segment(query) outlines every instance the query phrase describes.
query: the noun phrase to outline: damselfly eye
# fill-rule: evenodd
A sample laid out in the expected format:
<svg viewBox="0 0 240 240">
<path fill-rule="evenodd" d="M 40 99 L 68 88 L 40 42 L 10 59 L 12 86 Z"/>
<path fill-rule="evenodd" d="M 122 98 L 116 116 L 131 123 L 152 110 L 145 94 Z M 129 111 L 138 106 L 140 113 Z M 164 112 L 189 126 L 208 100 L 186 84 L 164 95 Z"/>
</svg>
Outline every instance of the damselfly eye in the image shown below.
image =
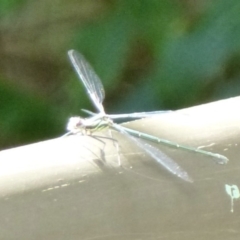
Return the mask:
<svg viewBox="0 0 240 240">
<path fill-rule="evenodd" d="M 80 117 L 71 117 L 68 122 L 67 126 L 67 130 L 71 132 L 74 132 L 83 126 L 84 119 Z"/>
</svg>

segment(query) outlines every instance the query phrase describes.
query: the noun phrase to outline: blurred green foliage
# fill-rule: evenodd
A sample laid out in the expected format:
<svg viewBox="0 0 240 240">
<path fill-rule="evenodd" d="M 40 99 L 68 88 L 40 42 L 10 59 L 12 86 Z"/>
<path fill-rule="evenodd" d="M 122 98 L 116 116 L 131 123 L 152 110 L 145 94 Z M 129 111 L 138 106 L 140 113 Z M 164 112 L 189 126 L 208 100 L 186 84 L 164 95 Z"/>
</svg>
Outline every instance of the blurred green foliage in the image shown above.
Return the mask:
<svg viewBox="0 0 240 240">
<path fill-rule="evenodd" d="M 1 0 L 0 3 L 0 16 L 4 16 L 2 15 L 7 14 L 12 10 L 20 6 L 24 3 L 24 0 Z"/>
<path fill-rule="evenodd" d="M 23 138 L 26 143 L 30 143 L 37 140 L 46 138 L 46 132 L 53 135 L 58 133 L 60 126 L 56 125 L 60 123 L 56 119 L 57 113 L 54 108 L 42 99 L 40 99 L 30 94 L 32 93 L 26 94 L 22 93 L 16 89 L 11 86 L 8 86 L 2 82 L 0 82 L 0 97 L 1 95 L 0 107 L 1 125 L 0 123 L 1 140 L 5 138 L 12 140 L 14 145 L 21 144 Z M 2 147 L 10 147 L 12 143 L 9 141 L 1 141 Z"/>
<path fill-rule="evenodd" d="M 67 59 L 66 51 L 73 48 L 83 53 L 103 81 L 106 92 L 106 99 L 104 103 L 107 112 L 123 112 L 150 111 L 164 109 L 176 109 L 239 95 L 240 89 L 240 2 L 236 0 L 191 1 L 163 0 L 153 0 L 149 1 L 139 0 L 66 1 L 60 0 L 52 2 L 46 1 L 25 1 L 0 1 L 1 32 L 0 47 L 0 147 L 4 148 L 63 135 L 68 116 L 79 115 L 81 108 L 93 109 L 82 86 L 79 82 Z"/>
</svg>

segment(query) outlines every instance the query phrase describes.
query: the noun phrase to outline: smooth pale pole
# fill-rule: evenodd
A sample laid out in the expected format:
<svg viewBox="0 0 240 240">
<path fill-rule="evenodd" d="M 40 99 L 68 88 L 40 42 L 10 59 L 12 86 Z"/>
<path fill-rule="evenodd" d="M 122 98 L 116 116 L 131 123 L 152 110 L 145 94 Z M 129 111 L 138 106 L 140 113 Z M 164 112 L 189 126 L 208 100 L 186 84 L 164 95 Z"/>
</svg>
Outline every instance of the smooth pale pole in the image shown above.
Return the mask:
<svg viewBox="0 0 240 240">
<path fill-rule="evenodd" d="M 119 134 L 113 132 L 113 136 L 119 143 L 122 167 L 118 166 L 116 142 L 101 137 L 97 139 L 87 136 L 72 136 L 45 141 L 0 152 L 0 239 L 58 239 L 117 239 L 166 239 L 171 240 L 180 239 L 218 239 L 239 239 L 240 214 L 240 204 L 238 192 L 240 185 L 240 98 L 237 97 L 161 115 L 156 117 L 129 122 L 125 126 L 190 146 L 202 147 L 207 150 L 225 155 L 229 158 L 229 163 L 225 165 L 216 164 L 212 158 L 189 152 L 167 147 L 158 146 L 163 152 L 173 158 L 194 179 L 193 183 L 186 182 L 168 172 L 159 165 L 131 142 Z M 110 133 L 106 130 L 97 134 L 108 137 Z"/>
</svg>

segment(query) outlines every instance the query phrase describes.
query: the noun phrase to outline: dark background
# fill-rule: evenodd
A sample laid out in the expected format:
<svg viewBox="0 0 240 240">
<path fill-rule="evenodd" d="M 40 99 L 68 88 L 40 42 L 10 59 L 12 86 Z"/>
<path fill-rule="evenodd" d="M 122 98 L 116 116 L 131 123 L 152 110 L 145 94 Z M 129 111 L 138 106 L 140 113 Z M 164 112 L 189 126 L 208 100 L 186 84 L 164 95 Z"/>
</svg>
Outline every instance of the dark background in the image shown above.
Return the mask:
<svg viewBox="0 0 240 240">
<path fill-rule="evenodd" d="M 118 0 L 72 0 L 68 1 L 58 0 L 51 1 L 1 0 L 0 5 L 0 148 L 3 149 L 60 136 L 64 134 L 66 122 L 70 116 L 79 115 L 82 108 L 93 110 L 91 103 L 70 64 L 66 54 L 69 49 L 76 49 L 85 55 L 102 80 L 106 91 L 106 100 L 104 104 L 107 112 L 112 113 L 159 110 L 164 109 L 177 109 L 240 95 L 240 0 L 214 0 L 210 1 L 196 0 Z"/>
</svg>

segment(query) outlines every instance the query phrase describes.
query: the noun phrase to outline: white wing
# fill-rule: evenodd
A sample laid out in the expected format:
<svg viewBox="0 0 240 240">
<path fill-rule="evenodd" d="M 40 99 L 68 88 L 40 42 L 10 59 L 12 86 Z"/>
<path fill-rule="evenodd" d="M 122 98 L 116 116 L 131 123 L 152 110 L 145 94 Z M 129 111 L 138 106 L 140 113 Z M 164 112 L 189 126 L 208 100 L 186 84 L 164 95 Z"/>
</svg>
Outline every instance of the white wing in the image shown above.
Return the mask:
<svg viewBox="0 0 240 240">
<path fill-rule="evenodd" d="M 105 97 L 105 95 L 104 88 L 100 79 L 97 75 L 93 69 L 83 56 L 81 54 L 74 50 L 69 50 L 68 53 L 69 59 L 70 57 L 71 62 L 75 69 L 80 79 L 84 85 L 93 103 L 97 109 L 100 113 L 104 113 L 104 109 L 102 103 Z"/>
</svg>

